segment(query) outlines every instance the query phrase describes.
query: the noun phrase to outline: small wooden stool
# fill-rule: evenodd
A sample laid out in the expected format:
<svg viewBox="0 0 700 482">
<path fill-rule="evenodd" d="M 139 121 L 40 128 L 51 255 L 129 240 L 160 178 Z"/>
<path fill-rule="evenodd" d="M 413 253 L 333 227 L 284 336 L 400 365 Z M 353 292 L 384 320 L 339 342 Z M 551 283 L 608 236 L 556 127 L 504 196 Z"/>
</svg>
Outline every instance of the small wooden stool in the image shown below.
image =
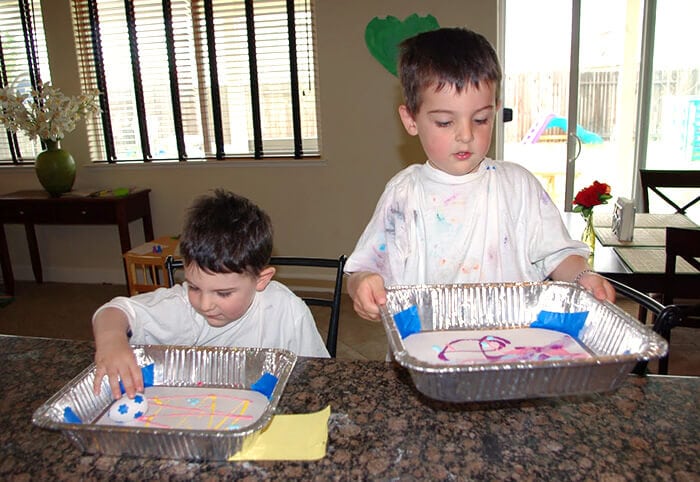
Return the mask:
<svg viewBox="0 0 700 482">
<path fill-rule="evenodd" d="M 164 236 L 131 249 L 123 255 L 126 267 L 128 287 L 130 295 L 153 291 L 161 287 L 169 287 L 168 275 L 165 265 L 166 256 L 172 255 L 176 258 L 180 257 L 179 250 L 179 238 L 170 236 Z"/>
</svg>

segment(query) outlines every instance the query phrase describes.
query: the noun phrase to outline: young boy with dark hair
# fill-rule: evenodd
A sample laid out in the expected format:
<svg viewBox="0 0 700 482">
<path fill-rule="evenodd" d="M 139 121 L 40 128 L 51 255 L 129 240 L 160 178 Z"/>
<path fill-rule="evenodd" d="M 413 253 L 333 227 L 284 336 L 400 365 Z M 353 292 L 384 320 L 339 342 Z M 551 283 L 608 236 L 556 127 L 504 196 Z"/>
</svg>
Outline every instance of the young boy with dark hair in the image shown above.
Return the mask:
<svg viewBox="0 0 700 482">
<path fill-rule="evenodd" d="M 414 36 L 401 44 L 399 70 L 405 103 L 399 107 L 399 115 L 407 133 L 419 137 L 428 159 L 424 164 L 414 164 L 398 173 L 388 182 L 370 221 L 344 269 L 349 274 L 348 289 L 358 314 L 366 319 L 378 320 L 380 305 L 386 302 L 385 285 L 541 281 L 547 278 L 580 283 L 599 299 L 614 300 L 615 292 L 610 283 L 592 271 L 587 263 L 589 251 L 585 244 L 571 239 L 562 222 L 559 212 L 536 178 L 521 165 L 487 158 L 495 119 L 500 108 L 501 67 L 494 49 L 482 35 L 463 28 L 443 28 Z"/>
<path fill-rule="evenodd" d="M 180 240 L 180 249 L 185 265 L 185 283 L 130 297 L 117 297 L 99 308 L 93 316 L 93 326 L 96 348 L 95 360 L 97 368 L 94 385 L 95 392 L 99 392 L 103 377 L 107 374 L 114 397 L 120 397 L 120 379 L 129 398 L 143 389 L 142 376 L 130 344 L 154 344 L 276 348 L 287 349 L 301 356 L 328 357 L 328 353 L 307 304 L 283 285 L 272 280 L 276 268 L 268 265 L 272 251 L 272 225 L 268 215 L 246 198 L 221 190 L 216 190 L 213 195 L 198 198 L 189 211 Z"/>
</svg>

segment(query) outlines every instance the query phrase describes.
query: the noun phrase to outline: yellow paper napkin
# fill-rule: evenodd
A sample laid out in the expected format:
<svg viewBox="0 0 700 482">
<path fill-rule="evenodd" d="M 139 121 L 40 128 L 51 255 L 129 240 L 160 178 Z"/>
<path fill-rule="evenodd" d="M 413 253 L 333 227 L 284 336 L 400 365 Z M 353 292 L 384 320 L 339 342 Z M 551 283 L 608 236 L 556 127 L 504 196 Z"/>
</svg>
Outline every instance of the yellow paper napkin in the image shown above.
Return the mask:
<svg viewBox="0 0 700 482">
<path fill-rule="evenodd" d="M 227 460 L 231 461 L 256 460 L 317 460 L 325 457 L 328 432 L 328 421 L 331 411 L 330 404 L 319 412 L 304 414 L 275 415 L 266 429 L 260 433 L 251 446 L 243 449 Z"/>
</svg>

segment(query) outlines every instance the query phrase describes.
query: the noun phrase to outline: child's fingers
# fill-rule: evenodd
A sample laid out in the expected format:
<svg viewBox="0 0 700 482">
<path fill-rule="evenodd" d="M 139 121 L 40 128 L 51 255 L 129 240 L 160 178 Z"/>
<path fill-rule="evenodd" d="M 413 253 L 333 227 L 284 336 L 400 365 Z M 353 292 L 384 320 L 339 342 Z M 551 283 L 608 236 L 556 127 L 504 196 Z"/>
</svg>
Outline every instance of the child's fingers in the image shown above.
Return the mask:
<svg viewBox="0 0 700 482">
<path fill-rule="evenodd" d="M 596 293 L 596 297 L 602 300 L 606 300 L 612 303 L 615 303 L 616 294 L 613 286 L 608 282 L 604 280 L 603 284 L 598 288 L 598 293 Z"/>
<path fill-rule="evenodd" d="M 354 309 L 358 315 L 364 319 L 370 320 L 371 322 L 371 316 L 370 314 L 365 307 L 365 305 L 362 301 L 362 300 L 358 298 L 354 301 L 353 306 Z"/>
<path fill-rule="evenodd" d="M 122 394 L 119 382 L 121 380 L 116 372 L 108 373 L 108 379 L 111 391 L 114 399 L 120 399 Z"/>
<path fill-rule="evenodd" d="M 106 373 L 105 367 L 97 366 L 96 368 L 95 375 L 93 383 L 93 391 L 96 396 L 100 395 L 102 381 Z"/>
<path fill-rule="evenodd" d="M 132 399 L 136 392 L 143 393 L 144 389 L 143 376 L 141 369 L 138 365 L 134 363 L 129 366 L 131 374 L 132 384 L 134 389 L 134 393 L 130 395 Z"/>
<path fill-rule="evenodd" d="M 378 274 L 372 274 L 366 278 L 366 281 L 358 291 L 358 299 L 360 311 L 356 310 L 362 317 L 371 321 L 379 321 L 380 317 L 379 306 L 386 303 L 386 293 L 383 280 Z"/>
<path fill-rule="evenodd" d="M 122 376 L 121 379 L 122 385 L 126 394 L 128 398 L 134 398 L 137 391 L 141 391 L 142 388 L 139 389 L 141 383 L 137 381 L 137 376 L 136 378 L 135 373 L 130 370 Z"/>
</svg>

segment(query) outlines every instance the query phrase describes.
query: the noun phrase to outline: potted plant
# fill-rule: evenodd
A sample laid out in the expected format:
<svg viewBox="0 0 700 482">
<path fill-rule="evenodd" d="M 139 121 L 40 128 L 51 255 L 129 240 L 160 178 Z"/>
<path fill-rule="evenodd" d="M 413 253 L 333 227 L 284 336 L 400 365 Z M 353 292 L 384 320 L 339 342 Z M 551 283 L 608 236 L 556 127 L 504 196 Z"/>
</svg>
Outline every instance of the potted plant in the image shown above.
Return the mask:
<svg viewBox="0 0 700 482">
<path fill-rule="evenodd" d="M 70 191 L 73 185 L 76 169 L 75 162 L 70 153 L 60 148 L 60 140 L 68 133 L 75 129 L 77 121 L 90 114 L 101 111 L 97 102 L 99 92 L 95 91 L 75 96 L 67 96 L 49 83 L 41 84 L 29 93 L 13 92 L 11 88 L 0 88 L 0 120 L 6 129 L 14 133 L 23 132 L 32 140 L 39 138 L 45 148 L 37 157 L 35 165 L 37 176 L 44 189 L 54 196 Z"/>
</svg>

